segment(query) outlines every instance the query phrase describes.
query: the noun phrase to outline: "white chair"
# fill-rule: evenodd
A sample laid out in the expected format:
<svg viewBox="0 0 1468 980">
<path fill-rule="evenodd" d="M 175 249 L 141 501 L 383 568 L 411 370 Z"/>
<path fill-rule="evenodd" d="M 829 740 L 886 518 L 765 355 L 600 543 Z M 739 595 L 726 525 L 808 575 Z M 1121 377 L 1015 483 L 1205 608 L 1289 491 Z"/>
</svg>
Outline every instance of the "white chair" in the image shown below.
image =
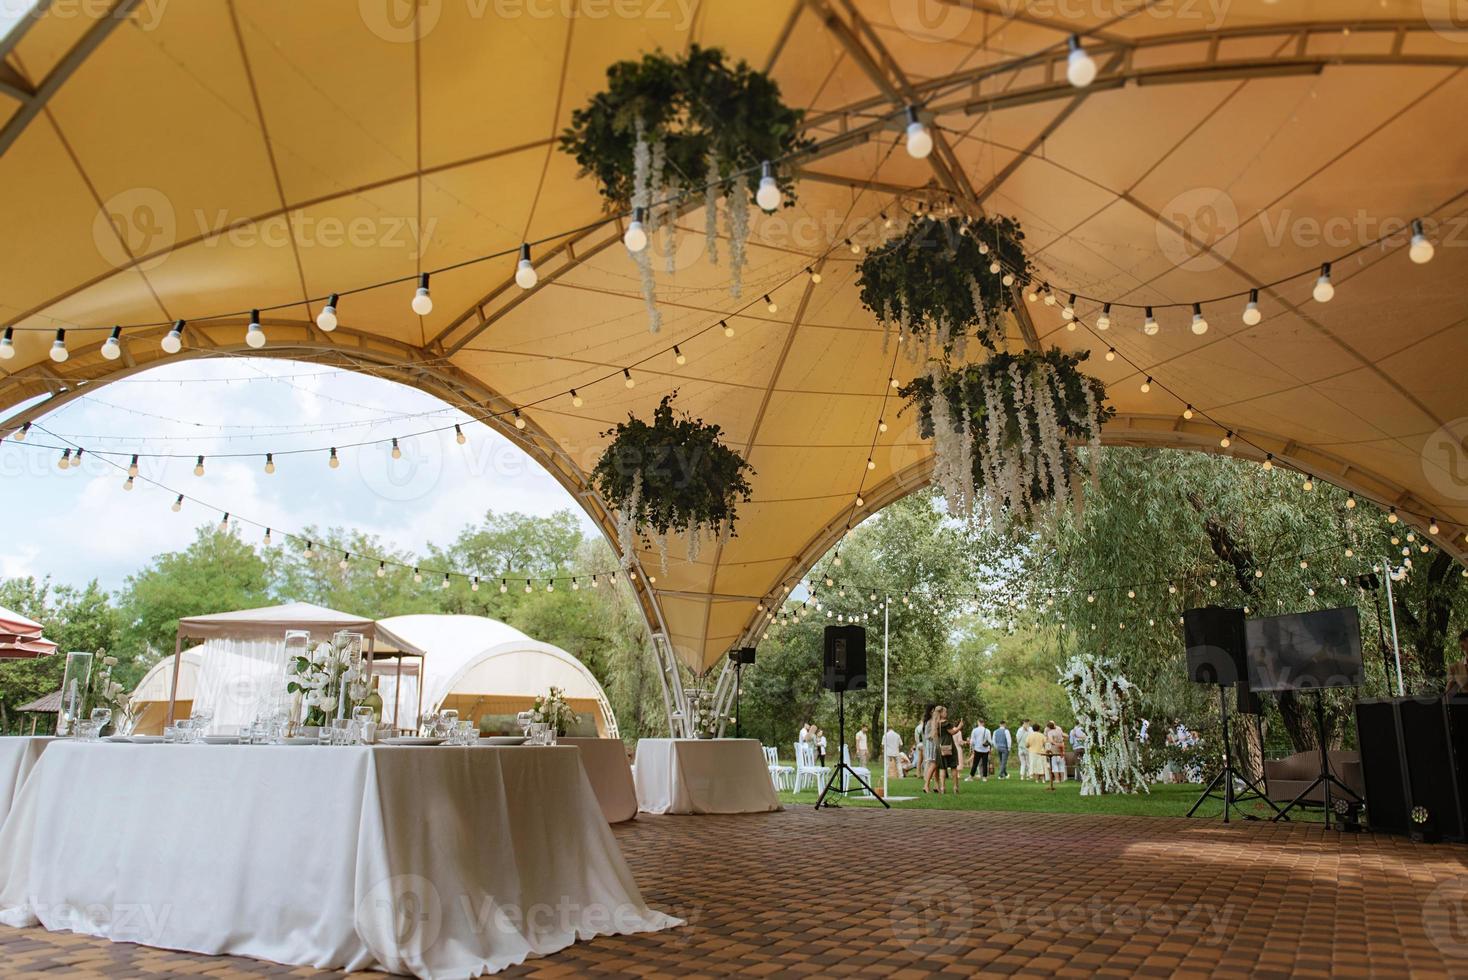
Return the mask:
<svg viewBox="0 0 1468 980">
<path fill-rule="evenodd" d="M 863 766 L 852 766 L 850 762 L 850 754 L 847 746 L 842 745 L 843 761 L 863 780 L 869 785 L 873 782 L 870 768 Z M 842 775 L 842 793 L 851 792 L 850 784 L 850 774 L 843 770 Z M 863 787 L 859 794 L 865 798 L 871 796 Z"/>
<path fill-rule="evenodd" d="M 779 791 L 793 786 L 795 768 L 779 764 L 777 749 L 770 747 L 763 747 L 767 765 L 775 790 Z"/>
<path fill-rule="evenodd" d="M 794 791 L 799 793 L 803 784 L 810 783 L 816 791 L 822 788 L 829 773 L 829 767 L 817 765 L 815 759 L 813 746 L 796 742 L 795 746 L 796 756 L 796 765 L 794 781 Z"/>
</svg>

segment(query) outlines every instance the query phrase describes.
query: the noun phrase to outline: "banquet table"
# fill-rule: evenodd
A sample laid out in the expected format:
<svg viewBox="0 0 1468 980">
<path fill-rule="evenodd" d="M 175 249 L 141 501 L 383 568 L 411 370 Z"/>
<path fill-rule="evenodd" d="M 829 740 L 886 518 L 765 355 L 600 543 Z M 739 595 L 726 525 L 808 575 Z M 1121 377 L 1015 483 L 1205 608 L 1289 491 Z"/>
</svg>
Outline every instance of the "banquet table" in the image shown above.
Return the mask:
<svg viewBox="0 0 1468 980">
<path fill-rule="evenodd" d="M 638 801 L 631 768 L 624 743 L 618 738 L 592 738 L 562 737 L 557 739 L 557 745 L 572 745 L 581 751 L 583 767 L 608 823 L 618 823 L 634 819 L 638 811 Z"/>
<path fill-rule="evenodd" d="M 426 977 L 468 976 L 498 970 L 599 935 L 651 932 L 681 923 L 647 907 L 592 792 L 576 750 L 568 747 L 363 747 L 155 745 L 66 742 L 49 747 L 23 788 L 0 835 L 0 924 L 80 932 L 120 941 L 209 954 L 236 954 L 313 968 L 377 969 Z"/>
<path fill-rule="evenodd" d="M 635 781 L 640 811 L 656 814 L 718 814 L 768 812 L 781 809 L 773 787 L 760 741 L 752 739 L 645 739 L 639 740 L 636 752 Z"/>
<path fill-rule="evenodd" d="M 0 737 L 0 825 L 3 825 L 6 816 L 25 781 L 48 745 L 56 740 L 50 736 L 15 736 L 11 737 Z"/>
</svg>

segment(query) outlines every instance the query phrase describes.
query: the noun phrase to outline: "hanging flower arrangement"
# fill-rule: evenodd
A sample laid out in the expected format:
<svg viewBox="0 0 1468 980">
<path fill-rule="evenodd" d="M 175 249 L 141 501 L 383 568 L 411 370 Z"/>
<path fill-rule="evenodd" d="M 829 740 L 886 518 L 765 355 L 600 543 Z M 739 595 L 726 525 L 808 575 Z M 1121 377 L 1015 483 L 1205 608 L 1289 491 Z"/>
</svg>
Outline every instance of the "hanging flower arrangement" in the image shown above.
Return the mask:
<svg viewBox="0 0 1468 980">
<path fill-rule="evenodd" d="M 1003 315 L 1014 310 L 1013 284 L 1029 279 L 1030 267 L 1022 247 L 1023 232 L 1015 220 L 1005 217 L 973 219 L 924 217 L 913 220 L 901 235 L 871 250 L 860 265 L 858 282 L 861 302 L 884 325 L 884 349 L 894 326 L 906 341 L 922 340 L 929 349 L 935 342 L 945 354 L 951 352 L 961 358 L 970 335 L 992 351 L 1000 350 L 1004 341 Z M 908 343 L 908 358 L 917 359 L 918 343 Z"/>
<path fill-rule="evenodd" d="M 1135 688 L 1121 673 L 1116 661 L 1088 653 L 1073 657 L 1060 671 L 1059 682 L 1066 692 L 1078 725 L 1086 734 L 1087 746 L 1080 763 L 1081 795 L 1149 792 L 1146 775 L 1142 768 L 1140 747 L 1132 706 Z"/>
<path fill-rule="evenodd" d="M 1105 384 L 1080 372 L 1079 365 L 1090 352 L 1069 354 L 1053 348 L 1046 352 L 996 353 L 985 362 L 950 371 L 936 366 L 898 391 L 919 409 L 919 433 L 935 440 L 934 482 L 943 490 L 952 514 L 970 516 L 981 512 L 998 521 L 1014 515 L 1026 519 L 1049 504 L 1079 503 L 1080 488 L 1089 472 L 1074 445 L 1084 442 L 1092 451 L 1099 449 L 1101 427 L 1115 412 L 1104 404 Z"/>
<path fill-rule="evenodd" d="M 718 263 L 719 205 L 723 204 L 724 229 L 728 236 L 732 296 L 740 297 L 751 199 L 792 203 L 795 185 L 788 172 L 775 169 L 751 179 L 765 162 L 785 159 L 814 145 L 799 134 L 803 113 L 783 104 L 777 83 L 742 61 L 730 65 L 720 49 L 693 46 L 681 57 L 647 53 L 640 61 L 619 61 L 607 69 L 608 87 L 572 113 L 571 124 L 560 137 L 561 149 L 575 157 L 583 176 L 594 176 L 610 209 L 633 211 L 633 224 L 624 240 L 639 271 L 652 332 L 660 327 L 649 238 L 662 232 L 666 273 L 675 272 L 676 218 L 683 203 L 695 192 L 704 198 L 706 254 L 711 263 Z"/>
<path fill-rule="evenodd" d="M 737 503 L 750 500 L 751 490 L 746 474 L 755 472 L 737 451 L 723 444 L 721 427 L 684 414 L 679 418 L 672 407 L 676 392 L 662 398 L 650 424 L 633 416 L 602 435 L 613 437 L 591 474 L 592 484 L 616 512 L 624 568 L 630 564 L 639 539 L 658 546 L 663 570 L 667 568 L 667 537 L 673 533 L 685 534 L 688 541 L 688 560 L 696 561 L 705 532 L 726 539 L 734 535 Z"/>
</svg>

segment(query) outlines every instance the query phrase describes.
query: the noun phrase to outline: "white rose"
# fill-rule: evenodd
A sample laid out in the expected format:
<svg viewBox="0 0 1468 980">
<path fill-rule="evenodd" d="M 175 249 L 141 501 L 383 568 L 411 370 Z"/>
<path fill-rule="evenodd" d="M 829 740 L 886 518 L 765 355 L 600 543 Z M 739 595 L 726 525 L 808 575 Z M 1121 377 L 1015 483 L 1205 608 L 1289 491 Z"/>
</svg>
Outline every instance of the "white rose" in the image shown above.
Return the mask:
<svg viewBox="0 0 1468 980">
<path fill-rule="evenodd" d="M 108 667 L 115 666 L 118 662 L 117 658 L 113 656 L 104 656 L 102 660 L 103 665 Z"/>
<path fill-rule="evenodd" d="M 337 702 L 337 698 L 329 695 L 320 697 L 319 704 L 325 713 L 330 713 L 335 709 Z"/>
</svg>

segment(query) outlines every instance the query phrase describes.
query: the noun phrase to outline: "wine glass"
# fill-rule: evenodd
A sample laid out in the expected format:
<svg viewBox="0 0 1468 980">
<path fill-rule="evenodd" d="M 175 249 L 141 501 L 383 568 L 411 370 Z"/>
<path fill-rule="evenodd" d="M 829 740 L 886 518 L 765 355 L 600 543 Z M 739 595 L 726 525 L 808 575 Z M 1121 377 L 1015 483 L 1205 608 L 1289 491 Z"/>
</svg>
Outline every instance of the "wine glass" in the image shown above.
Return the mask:
<svg viewBox="0 0 1468 980">
<path fill-rule="evenodd" d="M 355 706 L 351 715 L 356 729 L 356 744 L 371 744 L 375 739 L 374 710 L 368 706 Z"/>
<path fill-rule="evenodd" d="M 440 712 L 438 729 L 434 732 L 437 737 L 450 737 L 457 730 L 459 719 L 459 712 L 455 709 L 446 709 Z"/>
<path fill-rule="evenodd" d="M 94 707 L 90 713 L 89 719 L 93 727 L 90 737 L 94 739 L 99 738 L 103 729 L 112 721 L 113 714 L 112 709 L 104 707 Z"/>
<path fill-rule="evenodd" d="M 438 713 L 433 711 L 428 711 L 423 713 L 420 717 L 418 734 L 423 737 L 433 737 L 436 731 L 438 723 Z"/>
<path fill-rule="evenodd" d="M 534 714 L 530 711 L 521 711 L 516 716 L 516 720 L 517 726 L 522 736 L 529 738 L 530 730 L 532 724 L 534 720 Z"/>
</svg>

